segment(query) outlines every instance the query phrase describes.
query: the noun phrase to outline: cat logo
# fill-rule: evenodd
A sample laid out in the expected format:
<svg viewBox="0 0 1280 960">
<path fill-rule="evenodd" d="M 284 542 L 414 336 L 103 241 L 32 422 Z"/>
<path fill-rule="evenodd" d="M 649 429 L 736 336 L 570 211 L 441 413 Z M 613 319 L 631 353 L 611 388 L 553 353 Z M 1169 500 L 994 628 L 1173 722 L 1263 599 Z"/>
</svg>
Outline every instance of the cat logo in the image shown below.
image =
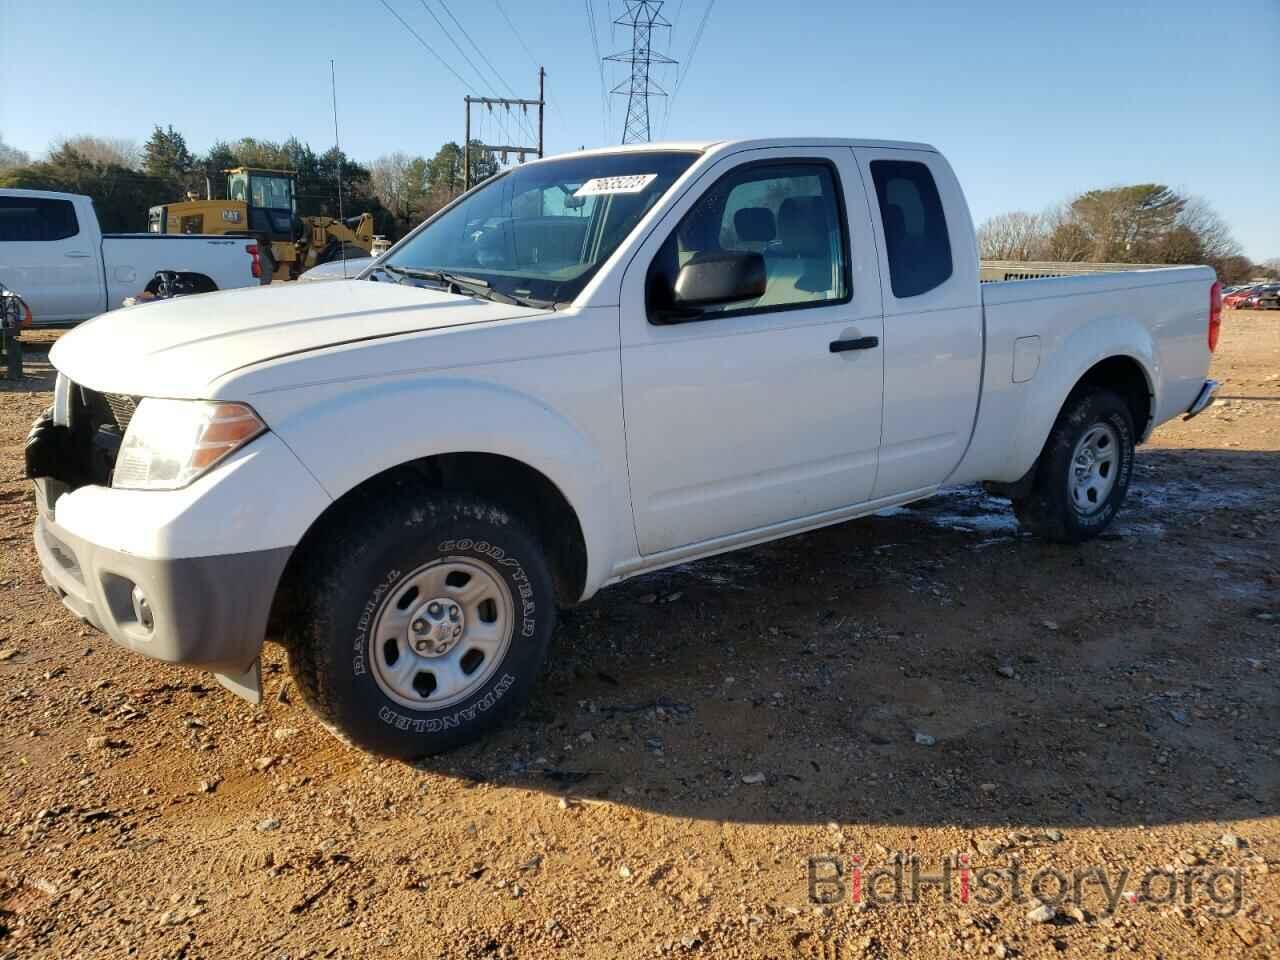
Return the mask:
<svg viewBox="0 0 1280 960">
<path fill-rule="evenodd" d="M 241 213 L 237 210 L 223 210 L 221 215 L 223 220 L 228 222 L 235 223 L 241 222 Z"/>
</svg>

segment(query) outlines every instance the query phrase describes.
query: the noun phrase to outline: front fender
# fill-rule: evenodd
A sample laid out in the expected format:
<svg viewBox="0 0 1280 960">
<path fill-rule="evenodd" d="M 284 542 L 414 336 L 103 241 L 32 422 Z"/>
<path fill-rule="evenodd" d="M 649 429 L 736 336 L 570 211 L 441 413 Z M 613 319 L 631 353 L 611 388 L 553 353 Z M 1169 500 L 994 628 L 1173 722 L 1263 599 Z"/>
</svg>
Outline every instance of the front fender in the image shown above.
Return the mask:
<svg viewBox="0 0 1280 960">
<path fill-rule="evenodd" d="M 429 381 L 376 382 L 366 387 L 344 390 L 295 408 L 276 424 L 269 410 L 259 411 L 335 500 L 363 482 L 391 468 L 432 455 L 467 452 L 495 454 L 513 458 L 539 471 L 557 486 L 577 514 L 586 543 L 588 564 L 585 596 L 590 594 L 607 579 L 607 560 L 617 552 L 618 533 L 610 522 L 611 516 L 631 514 L 612 501 L 611 491 L 626 490 L 624 476 L 620 489 L 611 464 L 583 430 L 555 410 L 531 396 L 498 383 L 440 376 Z"/>
<path fill-rule="evenodd" d="M 1143 371 L 1152 396 L 1158 395 L 1160 367 L 1158 345 L 1145 325 L 1132 317 L 1111 315 L 1096 318 L 1078 327 L 1051 344 L 1039 369 L 1039 374 L 1025 385 L 1022 402 L 1022 412 L 1005 467 L 1000 476 L 990 478 L 1012 482 L 1025 474 L 1039 455 L 1057 417 L 1070 393 L 1089 370 L 1099 362 L 1114 357 L 1132 358 Z M 1140 437 L 1145 436 L 1146 425 L 1137 424 Z"/>
</svg>

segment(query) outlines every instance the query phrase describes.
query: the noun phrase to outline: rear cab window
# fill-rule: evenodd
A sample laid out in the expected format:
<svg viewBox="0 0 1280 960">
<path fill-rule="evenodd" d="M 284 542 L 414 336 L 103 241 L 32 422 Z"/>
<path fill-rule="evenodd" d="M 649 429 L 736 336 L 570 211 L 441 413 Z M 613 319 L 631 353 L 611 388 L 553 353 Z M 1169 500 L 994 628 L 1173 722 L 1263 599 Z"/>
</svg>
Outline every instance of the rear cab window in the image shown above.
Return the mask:
<svg viewBox="0 0 1280 960">
<path fill-rule="evenodd" d="M 947 281 L 953 273 L 952 250 L 941 198 L 932 174 L 926 164 L 917 161 L 874 160 L 870 164 L 882 224 L 892 292 L 897 299 L 915 297 L 934 289 Z"/>
<path fill-rule="evenodd" d="M 78 223 L 73 203 L 68 200 L 43 197 L 26 197 L 9 196 L 0 198 L 0 242 L 50 242 L 71 238 L 78 234 Z"/>
</svg>

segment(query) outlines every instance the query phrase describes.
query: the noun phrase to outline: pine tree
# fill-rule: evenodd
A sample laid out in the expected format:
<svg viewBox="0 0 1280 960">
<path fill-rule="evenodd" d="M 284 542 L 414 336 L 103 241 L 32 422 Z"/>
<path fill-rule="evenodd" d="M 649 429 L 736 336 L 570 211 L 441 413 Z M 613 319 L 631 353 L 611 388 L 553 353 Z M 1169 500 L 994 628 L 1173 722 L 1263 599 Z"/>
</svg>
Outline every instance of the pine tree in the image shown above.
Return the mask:
<svg viewBox="0 0 1280 960">
<path fill-rule="evenodd" d="M 183 135 L 170 125 L 164 129 L 156 125 L 151 136 L 146 142 L 143 149 L 144 169 L 148 175 L 168 179 L 179 182 L 185 182 L 195 163 L 194 158 L 187 146 Z"/>
</svg>

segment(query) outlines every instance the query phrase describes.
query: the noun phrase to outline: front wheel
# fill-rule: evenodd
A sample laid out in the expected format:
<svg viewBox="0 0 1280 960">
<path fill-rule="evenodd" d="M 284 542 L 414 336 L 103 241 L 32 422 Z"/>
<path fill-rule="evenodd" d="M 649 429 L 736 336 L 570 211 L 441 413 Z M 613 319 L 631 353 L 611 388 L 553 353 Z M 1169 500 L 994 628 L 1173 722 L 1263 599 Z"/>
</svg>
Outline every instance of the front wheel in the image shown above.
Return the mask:
<svg viewBox="0 0 1280 960">
<path fill-rule="evenodd" d="M 1042 452 L 1029 495 L 1012 502 L 1020 524 L 1044 539 L 1065 543 L 1078 543 L 1101 534 L 1115 517 L 1127 494 L 1135 453 L 1135 431 L 1129 407 L 1118 395 L 1102 389 L 1073 393 L 1057 419 Z"/>
<path fill-rule="evenodd" d="M 528 700 L 547 648 L 555 616 L 551 578 L 538 543 L 515 518 L 496 506 L 470 498 L 429 492 L 407 484 L 351 504 L 301 564 L 297 607 L 286 636 L 292 671 L 310 706 L 337 734 L 368 750 L 403 759 L 414 759 L 467 744 L 503 724 Z"/>
</svg>

